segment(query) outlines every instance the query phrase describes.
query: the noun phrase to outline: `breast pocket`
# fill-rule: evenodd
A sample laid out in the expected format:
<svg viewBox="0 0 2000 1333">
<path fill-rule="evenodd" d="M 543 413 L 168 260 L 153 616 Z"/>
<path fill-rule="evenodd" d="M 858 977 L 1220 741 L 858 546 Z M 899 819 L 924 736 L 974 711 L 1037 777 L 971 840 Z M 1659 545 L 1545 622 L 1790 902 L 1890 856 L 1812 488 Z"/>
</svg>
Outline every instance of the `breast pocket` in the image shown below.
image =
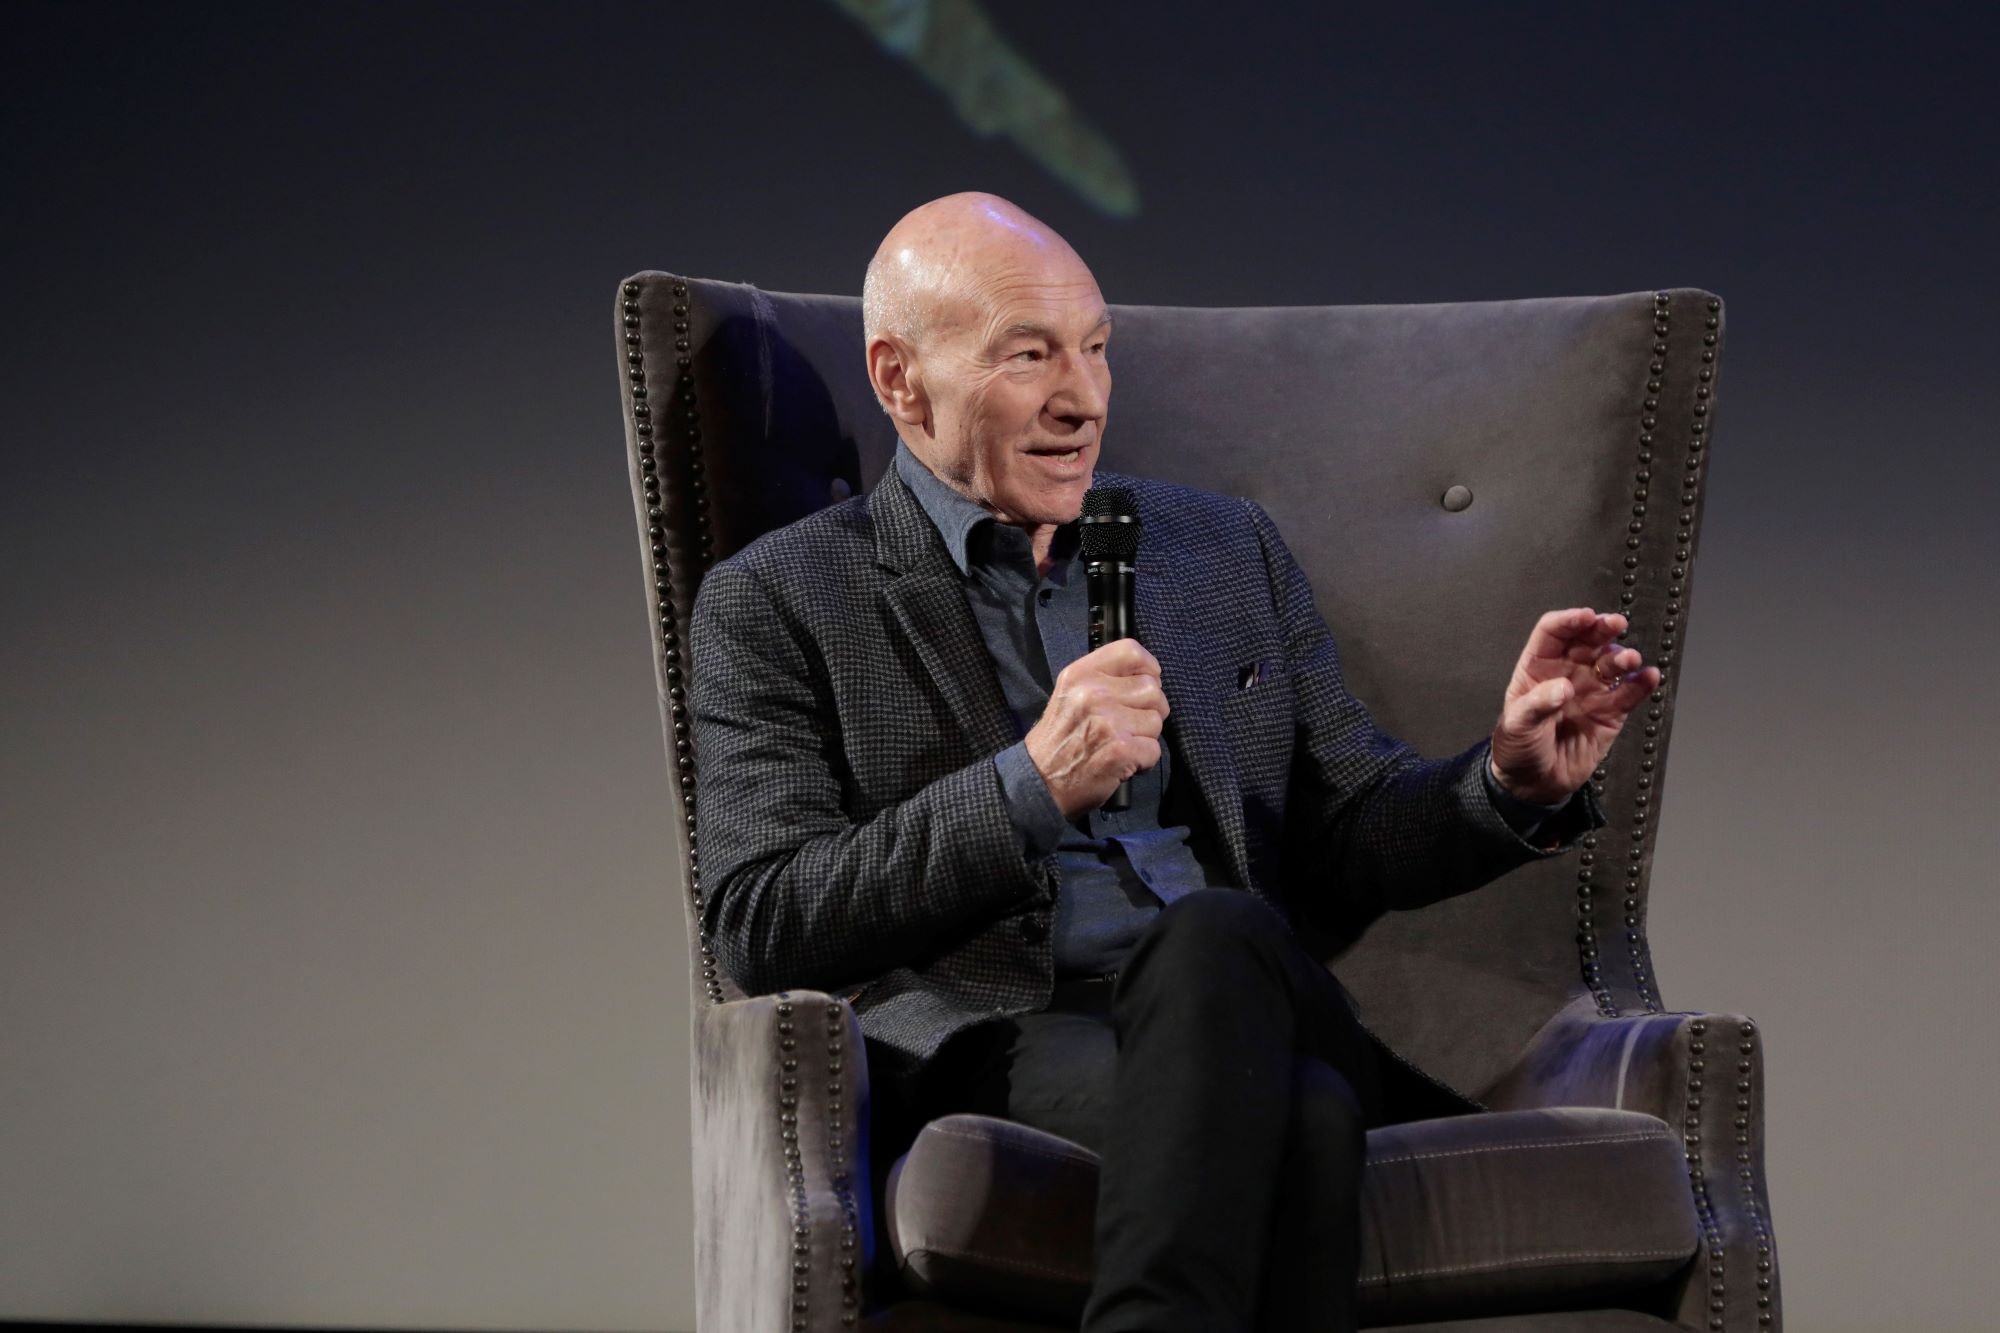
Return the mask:
<svg viewBox="0 0 2000 1333">
<path fill-rule="evenodd" d="M 1288 755 L 1295 714 L 1292 678 L 1282 657 L 1270 656 L 1239 663 L 1230 677 L 1218 683 L 1218 713 L 1244 773 L 1251 774 L 1267 763 L 1283 764 Z"/>
</svg>

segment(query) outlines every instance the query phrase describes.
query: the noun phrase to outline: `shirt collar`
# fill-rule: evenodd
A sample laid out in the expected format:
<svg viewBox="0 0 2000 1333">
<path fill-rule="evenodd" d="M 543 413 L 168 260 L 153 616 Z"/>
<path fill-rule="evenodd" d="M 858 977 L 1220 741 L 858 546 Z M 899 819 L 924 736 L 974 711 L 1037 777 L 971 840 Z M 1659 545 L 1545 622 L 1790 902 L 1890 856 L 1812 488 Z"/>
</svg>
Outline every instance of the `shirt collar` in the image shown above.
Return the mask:
<svg viewBox="0 0 2000 1333">
<path fill-rule="evenodd" d="M 974 540 L 983 525 L 992 524 L 997 532 L 1000 527 L 991 513 L 941 480 L 899 440 L 894 457 L 895 470 L 933 523 L 961 574 L 969 573 L 975 561 L 982 563 L 995 557 L 1002 542 Z M 1074 554 L 1076 543 L 1075 523 L 1059 526 L 1050 550 L 1060 566 Z M 1026 532 L 1016 529 L 1022 539 L 1023 557 L 1026 558 Z"/>
<path fill-rule="evenodd" d="M 893 463 L 900 478 L 912 493 L 939 533 L 952 559 L 962 574 L 968 571 L 971 533 L 982 523 L 991 520 L 991 514 L 941 480 L 908 449 L 907 445 L 898 441 Z"/>
</svg>

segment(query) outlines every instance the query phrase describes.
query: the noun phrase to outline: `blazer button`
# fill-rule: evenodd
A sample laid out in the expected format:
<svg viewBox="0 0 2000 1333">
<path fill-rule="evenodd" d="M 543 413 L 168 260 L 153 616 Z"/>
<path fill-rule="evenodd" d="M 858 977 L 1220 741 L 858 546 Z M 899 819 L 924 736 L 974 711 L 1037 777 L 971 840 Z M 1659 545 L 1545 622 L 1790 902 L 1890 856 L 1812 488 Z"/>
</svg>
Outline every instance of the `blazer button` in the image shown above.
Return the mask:
<svg viewBox="0 0 2000 1333">
<path fill-rule="evenodd" d="M 1039 916 L 1028 915 L 1017 918 L 1017 927 L 1022 939 L 1031 942 L 1041 942 L 1049 936 L 1049 924 Z"/>
</svg>

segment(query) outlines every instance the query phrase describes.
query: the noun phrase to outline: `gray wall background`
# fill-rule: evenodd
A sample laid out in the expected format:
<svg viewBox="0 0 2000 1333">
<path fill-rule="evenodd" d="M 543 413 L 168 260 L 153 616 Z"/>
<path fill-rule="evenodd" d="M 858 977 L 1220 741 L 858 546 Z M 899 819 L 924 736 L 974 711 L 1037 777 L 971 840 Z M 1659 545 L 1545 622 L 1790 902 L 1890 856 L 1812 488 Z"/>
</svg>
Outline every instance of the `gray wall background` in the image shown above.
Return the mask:
<svg viewBox="0 0 2000 1333">
<path fill-rule="evenodd" d="M 1098 217 L 1012 147 L 965 132 L 935 93 L 829 6 L 770 2 L 733 12 L 654 3 L 358 9 L 18 7 L 4 61 L 5 464 L 0 530 L 0 1317 L 616 1330 L 691 1327 L 685 972 L 678 889 L 664 867 L 662 766 L 616 408 L 607 310 L 618 277 L 651 266 L 806 290 L 853 291 L 873 242 L 904 207 L 970 185 L 1008 193 L 1072 236 L 1113 300 L 1203 304 L 1451 300 L 1708 285 L 1732 302 L 1725 400 L 1658 861 L 1653 946 L 1670 1005 L 1749 1011 L 1767 1030 L 1772 1191 L 1794 1328 L 1973 1330 L 1999 1302 L 1988 990 L 1994 902 L 2000 464 L 1992 445 L 1994 103 L 1981 68 L 1993 34 L 1949 11 L 1673 12 L 1471 5 L 1254 14 L 1194 6 L 1009 8 L 1003 29 L 1128 155 L 1146 204 L 1136 221 Z"/>
</svg>

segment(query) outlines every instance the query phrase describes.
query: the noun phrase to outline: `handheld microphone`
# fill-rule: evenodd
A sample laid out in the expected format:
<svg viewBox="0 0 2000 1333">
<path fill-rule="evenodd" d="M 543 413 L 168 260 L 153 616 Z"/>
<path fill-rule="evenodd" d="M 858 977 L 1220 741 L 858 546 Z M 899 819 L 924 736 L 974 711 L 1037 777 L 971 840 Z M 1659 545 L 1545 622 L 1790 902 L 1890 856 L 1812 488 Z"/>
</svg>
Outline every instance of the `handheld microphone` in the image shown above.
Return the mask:
<svg viewBox="0 0 2000 1333">
<path fill-rule="evenodd" d="M 1080 551 L 1087 575 L 1089 614 L 1089 647 L 1094 650 L 1112 641 L 1136 637 L 1134 583 L 1141 526 L 1132 490 L 1119 486 L 1093 486 L 1084 496 L 1080 521 Z M 1125 812 L 1131 805 L 1130 779 L 1121 782 L 1102 808 L 1109 812 Z"/>
</svg>

